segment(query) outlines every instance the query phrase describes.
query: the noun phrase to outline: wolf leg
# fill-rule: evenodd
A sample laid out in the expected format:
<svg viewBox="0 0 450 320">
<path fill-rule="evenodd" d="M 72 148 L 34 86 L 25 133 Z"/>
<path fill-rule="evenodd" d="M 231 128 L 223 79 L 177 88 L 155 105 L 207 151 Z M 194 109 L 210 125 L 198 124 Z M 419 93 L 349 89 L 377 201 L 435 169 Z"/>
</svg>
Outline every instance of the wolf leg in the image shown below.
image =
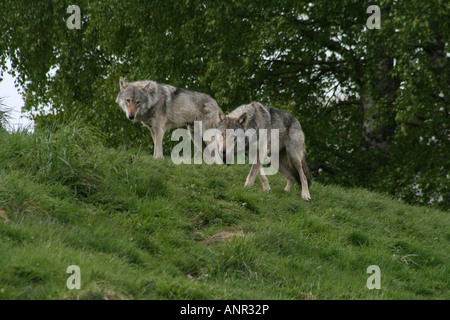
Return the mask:
<svg viewBox="0 0 450 320">
<path fill-rule="evenodd" d="M 163 128 L 157 127 L 151 127 L 151 132 L 154 144 L 154 158 L 156 159 L 160 159 L 164 158 L 163 151 L 163 145 L 162 147 L 163 137 L 165 132 Z"/>
<path fill-rule="evenodd" d="M 299 175 L 302 189 L 302 198 L 308 201 L 312 199 L 311 198 L 309 191 L 307 179 L 302 166 L 303 158 L 304 154 L 303 151 L 298 148 L 295 144 L 291 142 L 287 145 L 287 149 L 288 155 L 289 156 Z"/>
<path fill-rule="evenodd" d="M 258 170 L 258 175 L 259 175 L 263 190 L 265 191 L 269 191 L 271 190 L 268 179 L 267 178 L 264 171 L 262 164 L 266 155 L 267 155 L 267 138 L 262 138 L 262 143 L 260 140 L 259 147 L 259 152 L 256 152 L 256 155 L 252 155 L 250 151 L 249 156 L 253 162 L 251 163 L 255 163 L 254 159 L 256 159 L 256 163 Z M 253 180 L 248 181 L 253 184 L 253 182 L 255 178 L 253 176 Z M 251 178 L 249 174 L 250 179 L 252 179 L 252 176 Z"/>
<path fill-rule="evenodd" d="M 197 153 L 198 151 L 201 156 L 202 156 L 206 163 L 221 163 L 217 161 L 219 159 L 215 157 L 216 153 L 214 151 L 215 146 L 213 141 L 207 144 L 203 139 L 203 135 L 206 130 L 205 128 L 201 127 L 199 127 L 195 128 L 195 125 L 193 125 L 189 124 L 187 127 L 189 131 L 190 136 L 194 144 L 194 147 Z M 201 128 L 201 132 L 197 134 L 197 138 L 195 135 L 195 130 L 200 130 L 200 128 Z M 199 136 L 202 139 L 198 139 Z M 212 158 L 211 156 L 212 153 Z"/>
<path fill-rule="evenodd" d="M 268 179 L 267 178 L 265 175 L 263 167 L 261 166 L 259 171 L 259 175 L 262 185 L 264 191 L 269 191 L 271 190 Z"/>
<path fill-rule="evenodd" d="M 196 146 L 194 140 L 194 145 L 201 150 L 202 150 L 204 158 L 205 158 L 205 162 L 212 164 L 212 163 L 219 164 L 223 164 L 223 160 L 220 156 L 219 151 L 218 153 L 219 146 L 215 137 L 212 137 L 209 143 L 202 139 L 202 145 Z M 203 120 L 203 125 L 202 138 L 204 133 L 204 132 L 210 129 L 214 129 L 218 123 Z M 193 137 L 193 132 L 191 129 L 191 137 Z"/>
<path fill-rule="evenodd" d="M 259 175 L 262 185 L 264 191 L 270 191 L 270 186 L 267 178 L 265 175 L 264 170 L 262 166 L 262 162 L 259 156 L 260 155 L 256 155 L 251 158 L 255 159 L 256 157 L 256 163 L 254 160 L 250 160 L 253 164 L 246 180 L 245 186 L 252 186 L 254 183 L 257 174 Z"/>
<path fill-rule="evenodd" d="M 295 178 L 289 169 L 284 163 L 280 161 L 279 166 L 279 172 L 281 172 L 285 177 L 287 182 L 286 186 L 284 190 L 287 191 L 291 191 L 292 188 L 295 183 Z"/>
<path fill-rule="evenodd" d="M 260 171 L 260 169 L 262 165 L 258 158 L 258 157 L 257 153 L 249 153 L 250 163 L 252 163 L 253 164 L 248 175 L 244 186 L 253 186 L 256 176 Z"/>
<path fill-rule="evenodd" d="M 247 177 L 245 184 L 246 187 L 251 186 L 253 186 L 256 176 L 259 172 L 261 167 L 261 163 L 256 163 L 254 164 L 253 164 Z"/>
</svg>

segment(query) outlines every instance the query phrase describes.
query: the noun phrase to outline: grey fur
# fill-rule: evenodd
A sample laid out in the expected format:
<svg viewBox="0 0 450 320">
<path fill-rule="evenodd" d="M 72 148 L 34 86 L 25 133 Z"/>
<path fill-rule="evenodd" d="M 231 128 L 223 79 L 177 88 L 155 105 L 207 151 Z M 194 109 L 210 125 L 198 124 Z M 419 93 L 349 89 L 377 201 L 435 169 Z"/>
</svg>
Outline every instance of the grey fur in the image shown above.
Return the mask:
<svg viewBox="0 0 450 320">
<path fill-rule="evenodd" d="M 163 158 L 162 140 L 165 132 L 173 128 L 187 125 L 193 140 L 194 121 L 202 121 L 202 135 L 205 130 L 216 127 L 219 122 L 224 118 L 224 114 L 216 100 L 206 94 L 187 90 L 149 80 L 128 83 L 125 79 L 121 77 L 119 82 L 120 88 L 116 101 L 126 114 L 128 118 L 134 122 L 141 121 L 151 132 L 154 144 L 154 158 Z M 203 149 L 203 145 L 195 147 Z"/>
<path fill-rule="evenodd" d="M 257 101 L 241 106 L 229 113 L 221 123 L 216 128 L 223 133 L 223 142 L 221 150 L 225 153 L 234 151 L 225 149 L 226 147 L 232 145 L 231 141 L 227 142 L 225 133 L 227 129 L 242 129 L 246 131 L 250 129 L 254 129 L 258 135 L 259 129 L 267 129 L 267 141 L 268 145 L 267 150 L 271 150 L 270 145 L 270 130 L 275 129 L 279 129 L 279 166 L 278 170 L 286 177 L 287 183 L 285 190 L 289 192 L 296 181 L 302 187 L 302 197 L 306 200 L 310 200 L 309 186 L 311 185 L 311 175 L 306 160 L 305 136 L 298 120 L 291 114 L 285 111 L 265 106 Z M 270 190 L 270 186 L 262 168 L 262 160 L 258 159 L 252 167 L 246 181 L 246 186 L 252 185 L 257 174 L 259 174 L 264 190 Z"/>
</svg>

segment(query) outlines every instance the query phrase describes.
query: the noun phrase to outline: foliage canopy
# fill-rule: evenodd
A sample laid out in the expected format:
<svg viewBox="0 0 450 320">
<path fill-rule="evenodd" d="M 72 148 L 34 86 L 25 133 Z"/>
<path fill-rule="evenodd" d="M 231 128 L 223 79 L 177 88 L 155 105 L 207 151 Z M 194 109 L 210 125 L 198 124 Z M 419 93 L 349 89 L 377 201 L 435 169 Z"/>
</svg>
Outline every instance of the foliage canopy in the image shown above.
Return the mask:
<svg viewBox="0 0 450 320">
<path fill-rule="evenodd" d="M 4 0 L 0 17 L 0 59 L 3 67 L 8 58 L 12 61 L 13 71 L 24 89 L 25 111 L 32 111 L 38 128 L 49 122 L 68 120 L 77 117 L 104 132 L 108 145 L 139 145 L 151 148 L 151 139 L 147 131 L 128 122 L 114 103 L 118 90 L 118 78 L 124 76 L 131 81 L 149 79 L 208 93 L 215 97 L 227 112 L 254 99 L 290 111 L 298 117 L 306 134 L 309 160 L 317 180 L 349 186 L 361 186 L 383 191 L 410 202 L 437 206 L 448 209 L 450 155 L 449 128 L 450 63 L 449 58 L 450 2 L 441 0 L 320 1 L 256 0 L 214 1 L 180 0 L 126 1 L 122 0 L 100 1 L 78 0 L 77 4 L 81 9 L 81 29 L 67 29 L 67 3 L 56 0 L 26 2 L 22 1 Z M 378 5 L 381 13 L 381 29 L 368 29 L 366 23 L 370 15 L 366 11 L 370 4 Z"/>
</svg>

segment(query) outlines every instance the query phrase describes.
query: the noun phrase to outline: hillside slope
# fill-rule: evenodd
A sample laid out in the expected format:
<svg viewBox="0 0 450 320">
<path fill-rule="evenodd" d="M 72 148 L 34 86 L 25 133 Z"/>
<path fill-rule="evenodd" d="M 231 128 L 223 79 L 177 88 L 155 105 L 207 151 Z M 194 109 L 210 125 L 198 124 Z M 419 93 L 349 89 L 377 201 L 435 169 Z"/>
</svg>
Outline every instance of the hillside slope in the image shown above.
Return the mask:
<svg viewBox="0 0 450 320">
<path fill-rule="evenodd" d="M 283 191 L 285 180 L 280 174 L 268 177 L 272 188 L 270 193 L 264 193 L 258 180 L 252 188 L 243 188 L 249 165 L 220 166 L 216 165 L 175 165 L 169 159 L 155 160 L 144 150 L 115 150 L 102 147 L 95 133 L 88 129 L 70 126 L 53 132 L 0 134 L 0 299 L 449 299 L 449 258 L 450 224 L 448 212 L 407 205 L 379 194 L 360 189 L 347 189 L 313 183 L 311 190 L 312 202 L 302 201 L 298 185 L 289 194 Z M 381 289 L 369 290 L 365 284 L 370 275 L 366 271 L 371 264 L 379 266 L 381 273 Z M 79 266 L 81 273 L 81 289 L 69 290 L 65 283 L 71 274 L 66 272 L 69 265 Z"/>
</svg>

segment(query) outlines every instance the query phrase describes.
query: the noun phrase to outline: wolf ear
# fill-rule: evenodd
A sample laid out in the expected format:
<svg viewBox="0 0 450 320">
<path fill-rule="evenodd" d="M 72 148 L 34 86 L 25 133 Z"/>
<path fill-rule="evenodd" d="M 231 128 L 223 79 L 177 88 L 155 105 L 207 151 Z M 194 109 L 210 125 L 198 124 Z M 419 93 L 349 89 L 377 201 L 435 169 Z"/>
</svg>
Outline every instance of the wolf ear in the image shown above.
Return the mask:
<svg viewBox="0 0 450 320">
<path fill-rule="evenodd" d="M 126 80 L 122 77 L 120 77 L 119 83 L 120 87 L 121 92 L 122 91 L 129 86 L 128 85 L 128 84 Z"/>
<path fill-rule="evenodd" d="M 147 85 L 146 84 L 144 88 L 143 86 L 143 89 L 144 91 L 149 93 L 152 94 L 156 91 L 156 87 L 154 83 L 155 82 L 150 81 Z"/>
<path fill-rule="evenodd" d="M 243 113 L 238 119 L 238 121 L 239 125 L 240 125 L 245 128 L 247 127 L 248 117 L 247 113 Z"/>
</svg>

